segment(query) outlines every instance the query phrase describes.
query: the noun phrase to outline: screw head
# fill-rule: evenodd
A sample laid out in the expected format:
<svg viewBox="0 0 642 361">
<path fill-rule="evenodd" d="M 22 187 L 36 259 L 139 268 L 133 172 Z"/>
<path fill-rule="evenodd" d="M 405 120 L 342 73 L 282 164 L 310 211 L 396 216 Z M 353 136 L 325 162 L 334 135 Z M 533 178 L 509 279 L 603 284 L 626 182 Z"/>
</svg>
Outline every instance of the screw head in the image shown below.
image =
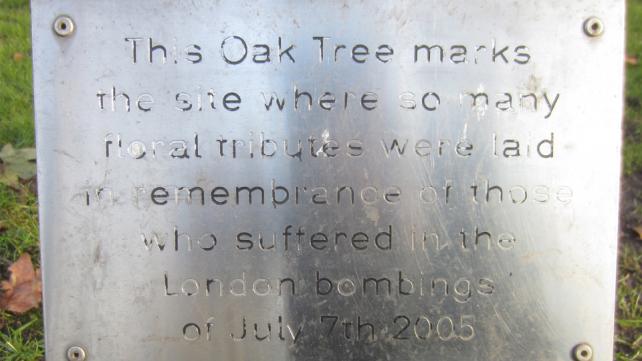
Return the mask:
<svg viewBox="0 0 642 361">
<path fill-rule="evenodd" d="M 70 361 L 84 361 L 86 358 L 86 354 L 85 350 L 81 347 L 77 346 L 71 346 L 67 351 L 67 359 Z"/>
<path fill-rule="evenodd" d="M 604 25 L 601 19 L 598 18 L 593 16 L 594 17 L 589 17 L 584 23 L 584 31 L 588 36 L 593 37 L 597 37 L 602 35 L 604 31 Z"/>
<path fill-rule="evenodd" d="M 574 360 L 579 361 L 591 361 L 593 358 L 593 352 L 592 348 L 589 344 L 585 343 L 581 343 L 577 345 L 576 345 L 573 350 L 573 356 Z"/>
<path fill-rule="evenodd" d="M 75 29 L 75 25 L 73 21 L 69 16 L 65 15 L 61 15 L 56 18 L 53 24 L 53 30 L 58 36 L 65 37 L 69 36 L 73 33 Z"/>
</svg>

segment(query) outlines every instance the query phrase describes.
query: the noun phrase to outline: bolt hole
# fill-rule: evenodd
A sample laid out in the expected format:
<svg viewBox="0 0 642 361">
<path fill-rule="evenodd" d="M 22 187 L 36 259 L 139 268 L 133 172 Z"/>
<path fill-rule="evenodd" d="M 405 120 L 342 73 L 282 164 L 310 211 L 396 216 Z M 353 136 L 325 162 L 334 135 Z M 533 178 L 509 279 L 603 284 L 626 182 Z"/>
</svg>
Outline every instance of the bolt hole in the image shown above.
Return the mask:
<svg viewBox="0 0 642 361">
<path fill-rule="evenodd" d="M 581 351 L 580 355 L 585 358 L 588 357 L 589 354 L 588 351 L 584 350 L 582 351 Z"/>
<path fill-rule="evenodd" d="M 53 26 L 53 30 L 57 35 L 62 37 L 66 37 L 70 35 L 74 32 L 74 23 L 72 19 L 64 15 L 62 15 L 55 19 Z M 81 355 L 82 358 L 82 352 Z"/>
<path fill-rule="evenodd" d="M 601 36 L 604 31 L 604 25 L 600 19 L 596 17 L 590 17 L 584 22 L 583 27 L 585 34 L 591 37 L 596 37 Z"/>
</svg>

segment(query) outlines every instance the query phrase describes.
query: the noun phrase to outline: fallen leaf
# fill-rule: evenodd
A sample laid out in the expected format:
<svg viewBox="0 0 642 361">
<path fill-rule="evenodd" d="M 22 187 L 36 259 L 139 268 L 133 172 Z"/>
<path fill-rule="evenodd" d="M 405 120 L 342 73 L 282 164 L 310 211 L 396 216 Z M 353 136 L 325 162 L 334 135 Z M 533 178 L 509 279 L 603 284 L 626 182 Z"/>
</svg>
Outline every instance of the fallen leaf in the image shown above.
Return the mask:
<svg viewBox="0 0 642 361">
<path fill-rule="evenodd" d="M 642 240 L 642 226 L 635 226 L 637 227 L 633 227 L 633 230 L 637 233 L 638 237 L 638 238 Z"/>
<path fill-rule="evenodd" d="M 18 188 L 20 184 L 20 180 L 27 180 L 33 178 L 36 174 L 36 163 L 35 165 L 36 153 L 35 148 L 28 148 L 14 149 L 11 144 L 6 144 L 0 151 L 0 182 L 14 188 Z"/>
<path fill-rule="evenodd" d="M 637 57 L 629 55 L 626 55 L 625 58 L 625 63 L 631 65 L 637 65 L 639 61 L 639 60 Z"/>
<path fill-rule="evenodd" d="M 20 52 L 17 52 L 13 54 L 13 60 L 17 62 L 22 61 L 25 57 L 25 55 L 24 54 Z"/>
<path fill-rule="evenodd" d="M 0 308 L 14 313 L 21 314 L 38 307 L 42 299 L 42 285 L 40 277 L 40 271 L 34 268 L 29 254 L 23 253 L 19 259 L 8 268 L 11 273 L 9 281 L 2 281 L 1 287 L 3 292 L 0 296 Z"/>
</svg>

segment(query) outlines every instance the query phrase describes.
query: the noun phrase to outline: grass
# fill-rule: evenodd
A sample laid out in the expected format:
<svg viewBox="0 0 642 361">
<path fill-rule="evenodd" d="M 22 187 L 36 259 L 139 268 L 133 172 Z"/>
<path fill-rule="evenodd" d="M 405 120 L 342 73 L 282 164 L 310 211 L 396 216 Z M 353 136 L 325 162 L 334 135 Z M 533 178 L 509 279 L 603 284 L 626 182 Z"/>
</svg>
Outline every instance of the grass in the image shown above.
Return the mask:
<svg viewBox="0 0 642 361">
<path fill-rule="evenodd" d="M 4 270 L 24 252 L 31 254 L 34 262 L 38 263 L 39 248 L 38 239 L 37 208 L 36 197 L 26 185 L 22 189 L 16 190 L 0 185 L 0 274 L 4 280 L 10 275 Z M 7 361 L 13 360 L 28 361 L 42 360 L 44 353 L 44 349 L 41 310 L 34 310 L 25 315 L 19 316 L 0 310 L 0 360 Z"/>
<path fill-rule="evenodd" d="M 24 361 L 39 360 L 43 359 L 44 352 L 42 326 L 42 318 L 38 312 L 32 312 L 32 313 L 17 320 L 7 320 L 14 326 L 6 328 L 7 333 L 0 333 L 0 355 L 2 355 L 2 360 L 7 361 Z"/>
<path fill-rule="evenodd" d="M 32 146 L 34 141 L 31 94 L 31 64 L 29 26 L 29 6 L 27 0 L 0 0 L 0 144 L 11 143 L 18 147 Z M 631 239 L 621 243 L 617 303 L 616 361 L 642 361 L 642 241 Z M 37 199 L 28 186 L 16 191 L 0 184 L 0 277 L 7 278 L 6 267 L 24 252 L 29 252 L 38 263 Z M 0 312 L 0 360 L 13 361 L 33 361 L 43 359 L 44 352 L 41 311 L 36 310 L 20 317 L 6 312 Z M 627 65 L 626 105 L 625 116 L 624 171 L 626 176 L 642 178 L 642 65 Z M 628 0 L 628 29 L 627 54 L 642 59 L 642 0 Z M 642 225 L 642 209 L 638 212 L 637 225 Z M 642 204 L 642 199 L 637 199 L 637 204 Z"/>
<path fill-rule="evenodd" d="M 9 276 L 6 271 L 9 265 L 25 252 L 31 254 L 34 262 L 38 263 L 39 248 L 38 241 L 37 206 L 36 197 L 26 185 L 17 191 L 4 185 L 0 185 L 0 274 L 4 280 Z M 7 361 L 33 361 L 43 359 L 44 349 L 41 310 L 35 310 L 23 315 L 19 316 L 0 310 L 0 360 Z"/>
<path fill-rule="evenodd" d="M 25 185 L 19 192 L 0 184 L 0 218 L 4 229 L 0 234 L 0 254 L 3 258 L 14 260 L 18 258 L 22 253 L 26 252 L 33 255 L 37 255 L 39 250 L 37 214 L 37 203 L 35 195 Z"/>
<path fill-rule="evenodd" d="M 620 245 L 618 289 L 617 296 L 617 317 L 616 352 L 615 357 L 617 361 L 642 361 L 642 240 L 637 236 L 632 237 L 622 237 Z M 625 177 L 633 179 L 632 184 L 640 185 L 642 177 L 642 63 L 627 65 L 625 96 L 625 115 L 624 126 L 625 134 L 623 152 L 623 169 Z M 628 0 L 627 5 L 627 55 L 642 62 L 642 0 Z M 622 221 L 622 227 L 642 226 L 642 210 L 640 206 L 635 206 L 636 211 L 633 220 Z M 642 204 L 640 197 L 642 190 L 638 189 L 634 193 L 637 199 L 622 201 L 637 204 Z"/>
<path fill-rule="evenodd" d="M 31 96 L 31 68 L 30 19 L 28 2 L 23 0 L 17 1 L 0 0 L 0 64 L 0 122 L 0 144 L 12 143 L 15 147 L 30 146 L 34 144 L 33 119 L 33 110 Z"/>
<path fill-rule="evenodd" d="M 616 345 L 618 349 L 616 356 L 617 361 L 642 360 L 642 254 L 639 247 L 629 244 L 623 244 L 620 250 L 620 274 L 618 282 L 618 318 L 617 320 L 618 332 L 616 336 Z"/>
<path fill-rule="evenodd" d="M 642 171 L 642 65 L 627 65 L 626 93 L 625 122 L 625 144 L 623 157 L 624 171 L 625 175 L 631 175 Z M 642 0 L 629 0 L 627 4 L 628 5 L 627 22 L 628 31 L 627 44 L 627 53 L 631 56 L 642 60 Z"/>
<path fill-rule="evenodd" d="M 24 0 L 0 0 L 0 144 L 12 143 L 15 147 L 33 146 L 34 137 L 31 78 L 31 56 L 29 3 Z M 24 252 L 31 254 L 35 263 L 39 261 L 37 213 L 36 195 L 26 187 L 17 191 L 0 184 L 0 274 L 3 280 L 7 278 L 6 268 Z M 0 361 L 32 361 L 44 359 L 43 328 L 41 310 L 35 310 L 20 316 L 5 312 L 0 312 Z"/>
</svg>

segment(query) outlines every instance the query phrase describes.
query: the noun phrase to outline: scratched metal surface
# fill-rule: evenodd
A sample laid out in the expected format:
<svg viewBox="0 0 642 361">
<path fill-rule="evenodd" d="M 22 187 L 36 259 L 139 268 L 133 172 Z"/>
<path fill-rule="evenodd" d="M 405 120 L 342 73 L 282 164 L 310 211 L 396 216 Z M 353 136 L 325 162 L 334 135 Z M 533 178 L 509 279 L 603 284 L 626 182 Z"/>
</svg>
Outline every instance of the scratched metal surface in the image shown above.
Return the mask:
<svg viewBox="0 0 642 361">
<path fill-rule="evenodd" d="M 624 1 L 394 1 L 378 2 L 302 1 L 32 1 L 34 77 L 47 360 L 63 360 L 69 346 L 83 346 L 90 360 L 282 360 L 345 359 L 398 360 L 569 360 L 574 344 L 589 342 L 596 360 L 612 359 L 620 137 Z M 270 193 L 272 180 L 285 187 L 400 187 L 400 202 L 346 205 L 215 205 L 169 201 L 164 207 L 150 203 L 152 187 L 199 186 L 209 191 L 216 186 L 263 186 Z M 393 250 L 378 250 L 371 239 L 366 250 L 356 250 L 346 242 L 319 252 L 304 242 L 298 251 L 239 251 L 234 236 L 241 231 L 283 234 L 286 225 L 303 226 L 306 232 L 381 232 L 393 226 Z M 278 140 L 336 139 L 343 146 L 335 159 L 304 154 L 302 159 L 217 156 L 217 137 L 248 139 L 250 134 Z M 256 95 L 262 92 L 292 92 L 294 87 L 314 92 L 377 92 L 380 104 L 370 112 L 353 103 L 346 109 L 267 112 Z M 413 44 L 465 45 L 470 55 L 479 47 L 527 45 L 531 59 L 526 65 L 481 56 L 478 62 L 413 63 Z M 277 49 L 279 36 L 294 48 L 295 62 L 225 64 L 221 57 L 221 41 L 232 35 Z M 150 158 L 149 152 L 142 159 L 106 157 L 105 136 L 121 134 L 123 143 L 180 140 L 189 141 L 191 159 Z M 176 64 L 145 63 L 145 53 L 133 64 L 129 37 L 151 38 L 169 48 L 201 45 L 203 61 L 193 65 L 181 57 Z M 172 236 L 174 227 L 195 237 L 214 232 L 218 243 L 213 251 L 193 250 L 146 249 L 141 233 Z M 540 141 L 554 133 L 554 157 L 494 157 L 492 138 Z M 151 112 L 98 110 L 96 93 L 114 86 L 133 97 L 148 92 L 156 98 Z M 392 282 L 393 295 L 367 293 L 345 281 L 343 294 L 315 295 L 316 272 L 332 280 L 386 277 Z M 471 201 L 470 185 L 526 186 L 531 197 L 522 204 L 507 199 L 501 204 Z M 365 64 L 357 64 L 341 53 L 337 64 L 327 54 L 321 64 L 312 36 L 329 36 L 328 44 L 368 44 L 371 53 Z M 173 108 L 173 93 L 200 91 L 203 95 L 209 87 L 217 91 L 216 110 L 181 112 Z M 512 232 L 517 240 L 508 251 L 493 242 L 491 248 L 462 248 L 459 239 L 462 229 L 470 236 L 475 227 L 493 234 Z M 251 288 L 255 279 L 295 278 L 298 295 L 259 295 Z M 439 111 L 399 109 L 398 96 L 403 92 L 440 94 Z M 494 104 L 501 93 L 538 93 L 539 109 L 498 110 Z M 449 203 L 421 204 L 415 190 L 433 184 L 442 195 L 448 181 L 453 193 Z M 440 233 L 443 250 L 409 248 L 413 230 Z M 434 156 L 439 139 L 457 140 L 465 138 L 475 144 L 472 157 L 457 157 L 452 148 Z M 412 139 L 405 157 L 383 157 L 381 139 Z M 74 35 L 65 38 L 54 35 L 51 25 L 58 14 L 68 14 L 76 23 Z M 582 32 L 582 22 L 590 16 L 598 16 L 605 24 L 604 35 L 592 39 Z M 91 187 L 112 189 L 116 200 L 85 203 L 82 192 Z M 489 91 L 490 106 L 472 109 L 458 93 Z M 239 112 L 223 111 L 219 95 L 234 91 L 244 98 Z M 371 55 L 379 44 L 389 44 L 396 52 L 389 63 L 380 63 Z M 419 138 L 433 142 L 433 156 L 417 157 L 412 147 Z M 353 139 L 362 141 L 367 151 L 360 157 L 346 156 L 345 143 Z M 199 282 L 199 294 L 183 295 L 179 283 L 187 278 Z M 572 189 L 572 202 L 562 202 L 569 194 L 544 196 L 542 187 Z M 399 295 L 399 272 L 415 286 L 413 295 Z M 215 288 L 205 295 L 207 278 L 225 281 L 223 295 Z M 544 96 L 560 96 L 551 116 Z M 131 191 L 139 186 L 149 187 L 137 204 Z M 193 134 L 199 134 L 201 158 L 194 157 Z M 257 293 L 267 291 L 266 281 L 257 282 Z M 254 323 L 261 338 L 271 328 L 269 339 L 257 341 Z M 185 292 L 195 292 L 194 281 L 186 281 Z M 242 277 L 246 278 L 247 296 L 234 295 L 242 292 Z M 448 296 L 439 286 L 448 283 Z"/>
</svg>

